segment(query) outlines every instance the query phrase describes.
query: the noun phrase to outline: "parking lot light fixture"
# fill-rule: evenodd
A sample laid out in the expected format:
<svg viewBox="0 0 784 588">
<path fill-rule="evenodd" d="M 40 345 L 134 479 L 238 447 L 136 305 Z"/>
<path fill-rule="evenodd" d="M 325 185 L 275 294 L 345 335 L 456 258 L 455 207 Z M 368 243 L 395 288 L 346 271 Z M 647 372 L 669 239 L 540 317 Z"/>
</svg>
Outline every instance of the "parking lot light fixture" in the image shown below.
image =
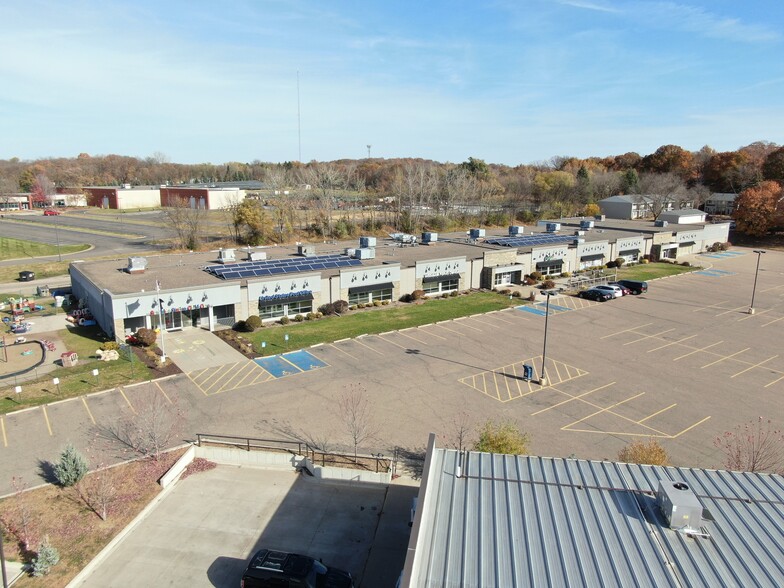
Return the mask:
<svg viewBox="0 0 784 588">
<path fill-rule="evenodd" d="M 546 303 L 546 308 L 544 334 L 544 338 L 542 358 L 542 362 L 541 375 L 539 381 L 540 386 L 544 386 L 547 385 L 547 380 L 545 370 L 546 355 L 547 343 L 548 323 L 549 313 L 549 304 L 551 293 L 547 290 L 545 294 L 547 298 Z"/>
<path fill-rule="evenodd" d="M 751 302 L 749 307 L 748 314 L 752 315 L 755 313 L 754 304 L 757 282 L 759 270 L 760 265 L 761 255 L 767 252 L 763 250 L 753 250 L 753 253 L 756 253 L 758 255 L 753 286 Z"/>
</svg>

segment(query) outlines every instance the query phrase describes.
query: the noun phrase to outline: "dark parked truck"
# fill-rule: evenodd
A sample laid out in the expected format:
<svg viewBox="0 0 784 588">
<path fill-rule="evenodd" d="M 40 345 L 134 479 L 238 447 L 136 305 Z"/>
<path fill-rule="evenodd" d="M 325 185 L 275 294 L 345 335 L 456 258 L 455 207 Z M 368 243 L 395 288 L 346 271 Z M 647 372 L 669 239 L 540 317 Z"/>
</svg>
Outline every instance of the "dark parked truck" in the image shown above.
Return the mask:
<svg viewBox="0 0 784 588">
<path fill-rule="evenodd" d="M 350 572 L 328 567 L 311 557 L 266 549 L 262 549 L 255 553 L 243 575 L 240 588 L 355 588 Z"/>
<path fill-rule="evenodd" d="M 631 290 L 631 294 L 638 295 L 647 292 L 648 288 L 648 283 L 644 281 L 624 280 L 619 280 L 617 283 Z"/>
</svg>

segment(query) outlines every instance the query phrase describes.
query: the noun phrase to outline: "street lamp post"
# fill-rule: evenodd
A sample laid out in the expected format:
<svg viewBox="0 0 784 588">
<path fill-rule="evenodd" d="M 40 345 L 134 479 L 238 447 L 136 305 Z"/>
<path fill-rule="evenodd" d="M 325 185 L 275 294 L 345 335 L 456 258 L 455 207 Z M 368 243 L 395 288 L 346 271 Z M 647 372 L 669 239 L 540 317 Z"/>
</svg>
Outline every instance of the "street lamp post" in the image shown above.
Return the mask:
<svg viewBox="0 0 784 588">
<path fill-rule="evenodd" d="M 755 276 L 753 286 L 752 296 L 748 314 L 752 315 L 755 313 L 754 304 L 757 282 L 761 257 L 761 255 L 767 252 L 763 250 L 753 250 L 753 253 L 756 253 L 758 256 L 756 265 Z"/>
<path fill-rule="evenodd" d="M 542 364 L 541 375 L 539 381 L 540 386 L 544 386 L 547 385 L 547 380 L 545 370 L 546 355 L 547 343 L 548 323 L 549 315 L 549 303 L 551 294 L 549 291 L 545 293 L 547 298 L 546 303 L 546 313 L 545 317 L 544 338 L 542 358 Z"/>
</svg>

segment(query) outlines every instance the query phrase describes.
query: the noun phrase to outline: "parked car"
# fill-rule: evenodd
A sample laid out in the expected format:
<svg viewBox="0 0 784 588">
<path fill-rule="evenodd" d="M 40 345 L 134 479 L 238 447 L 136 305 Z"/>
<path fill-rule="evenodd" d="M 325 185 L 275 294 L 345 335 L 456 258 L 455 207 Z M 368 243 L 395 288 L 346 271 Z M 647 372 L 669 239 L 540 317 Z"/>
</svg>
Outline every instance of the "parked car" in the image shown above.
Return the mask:
<svg viewBox="0 0 784 588">
<path fill-rule="evenodd" d="M 610 293 L 614 298 L 619 298 L 623 296 L 623 292 L 619 286 L 605 285 L 598 285 L 593 287 L 593 289 L 596 289 Z"/>
<path fill-rule="evenodd" d="M 35 279 L 35 272 L 31 271 L 22 271 L 20 272 L 19 273 L 19 281 L 31 281 Z"/>
<path fill-rule="evenodd" d="M 43 213 L 44 216 L 54 216 L 59 215 L 62 213 L 61 212 L 54 209 L 45 209 Z"/>
<path fill-rule="evenodd" d="M 577 295 L 582 298 L 599 302 L 602 302 L 613 299 L 613 294 L 596 288 L 591 288 L 591 289 L 580 291 Z"/>
<path fill-rule="evenodd" d="M 330 568 L 312 557 L 284 552 L 265 549 L 261 549 L 254 554 L 241 580 L 241 588 L 354 588 L 353 580 L 350 573 L 336 568 Z"/>
<path fill-rule="evenodd" d="M 619 282 L 609 282 L 608 285 L 612 286 L 616 286 L 620 288 L 624 296 L 632 294 L 631 289 L 630 289 Z"/>
<path fill-rule="evenodd" d="M 632 294 L 636 295 L 646 293 L 648 289 L 648 285 L 646 281 L 623 280 L 619 280 L 617 283 L 629 289 Z"/>
</svg>

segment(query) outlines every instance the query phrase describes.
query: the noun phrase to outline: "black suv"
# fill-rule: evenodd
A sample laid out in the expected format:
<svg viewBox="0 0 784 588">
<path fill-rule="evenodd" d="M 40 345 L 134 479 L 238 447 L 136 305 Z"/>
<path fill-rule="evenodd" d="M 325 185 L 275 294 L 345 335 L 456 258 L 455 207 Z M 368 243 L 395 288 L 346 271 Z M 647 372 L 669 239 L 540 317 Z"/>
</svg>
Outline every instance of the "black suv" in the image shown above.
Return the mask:
<svg viewBox="0 0 784 588">
<path fill-rule="evenodd" d="M 354 588 L 352 577 L 348 572 L 324 566 L 321 562 L 306 556 L 265 549 L 261 549 L 253 555 L 248 566 L 243 575 L 240 588 Z"/>
<path fill-rule="evenodd" d="M 632 294 L 636 295 L 646 293 L 648 289 L 648 285 L 646 281 L 623 280 L 618 280 L 617 283 L 629 289 Z"/>
</svg>

